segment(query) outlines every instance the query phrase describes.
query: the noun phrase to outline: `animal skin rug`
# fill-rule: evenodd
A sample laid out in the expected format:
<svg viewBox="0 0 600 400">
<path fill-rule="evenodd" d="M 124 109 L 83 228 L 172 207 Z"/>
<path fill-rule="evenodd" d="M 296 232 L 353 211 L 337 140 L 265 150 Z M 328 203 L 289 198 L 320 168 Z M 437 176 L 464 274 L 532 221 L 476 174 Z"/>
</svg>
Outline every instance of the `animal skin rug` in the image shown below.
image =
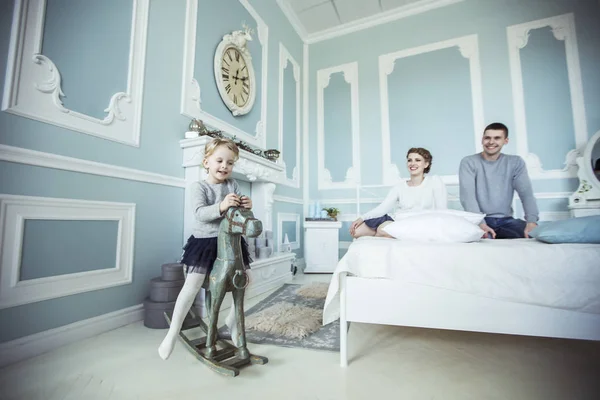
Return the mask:
<svg viewBox="0 0 600 400">
<path fill-rule="evenodd" d="M 329 283 L 316 282 L 303 286 L 296 291 L 296 294 L 307 298 L 324 299 L 326 298 L 329 286 Z"/>
<path fill-rule="evenodd" d="M 301 339 L 317 331 L 322 326 L 322 310 L 301 306 L 294 305 L 286 302 L 282 302 L 276 304 L 246 318 L 245 323 L 246 329 L 250 329 L 282 336 L 295 339 Z"/>
</svg>

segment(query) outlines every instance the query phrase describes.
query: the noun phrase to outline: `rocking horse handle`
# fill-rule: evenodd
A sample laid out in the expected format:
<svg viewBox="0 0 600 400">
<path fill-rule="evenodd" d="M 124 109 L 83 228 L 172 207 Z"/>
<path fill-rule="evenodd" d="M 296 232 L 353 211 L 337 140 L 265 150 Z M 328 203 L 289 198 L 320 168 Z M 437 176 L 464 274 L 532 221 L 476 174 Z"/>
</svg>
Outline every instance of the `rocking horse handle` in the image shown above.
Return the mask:
<svg viewBox="0 0 600 400">
<path fill-rule="evenodd" d="M 232 278 L 232 282 L 233 286 L 237 289 L 245 290 L 246 288 L 249 284 L 249 277 L 246 271 L 238 270 L 237 270 Z M 244 281 L 245 281 L 243 286 L 238 286 L 236 282 L 236 277 L 238 277 L 239 276 L 243 276 L 245 277 Z"/>
</svg>

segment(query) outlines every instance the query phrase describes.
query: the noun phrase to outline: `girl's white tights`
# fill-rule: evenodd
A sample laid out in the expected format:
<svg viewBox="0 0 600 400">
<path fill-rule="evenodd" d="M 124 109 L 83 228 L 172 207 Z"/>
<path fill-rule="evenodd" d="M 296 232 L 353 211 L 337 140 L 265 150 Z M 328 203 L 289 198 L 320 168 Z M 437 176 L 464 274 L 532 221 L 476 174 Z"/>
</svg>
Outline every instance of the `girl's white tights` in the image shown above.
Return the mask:
<svg viewBox="0 0 600 400">
<path fill-rule="evenodd" d="M 184 285 L 177 298 L 172 317 L 170 327 L 165 338 L 163 340 L 158 349 L 159 356 L 164 360 L 168 359 L 173 350 L 176 340 L 182 325 L 197 295 L 203 284 L 205 278 L 205 274 L 195 273 L 189 273 L 186 277 Z M 237 338 L 237 327 L 235 315 L 235 308 L 232 304 L 229 314 L 225 321 L 233 338 Z M 237 345 L 234 340 L 234 344 Z"/>
</svg>

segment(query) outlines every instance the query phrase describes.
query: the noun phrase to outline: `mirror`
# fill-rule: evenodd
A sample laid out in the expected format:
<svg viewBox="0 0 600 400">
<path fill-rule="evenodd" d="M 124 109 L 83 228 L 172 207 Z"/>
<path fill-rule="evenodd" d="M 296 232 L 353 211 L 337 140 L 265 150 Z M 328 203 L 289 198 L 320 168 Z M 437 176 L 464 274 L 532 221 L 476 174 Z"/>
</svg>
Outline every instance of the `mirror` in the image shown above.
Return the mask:
<svg viewBox="0 0 600 400">
<path fill-rule="evenodd" d="M 600 209 L 600 130 L 588 141 L 582 156 L 577 157 L 579 185 L 578 189 L 569 197 L 569 208 L 586 208 L 591 209 L 596 208 Z"/>
</svg>

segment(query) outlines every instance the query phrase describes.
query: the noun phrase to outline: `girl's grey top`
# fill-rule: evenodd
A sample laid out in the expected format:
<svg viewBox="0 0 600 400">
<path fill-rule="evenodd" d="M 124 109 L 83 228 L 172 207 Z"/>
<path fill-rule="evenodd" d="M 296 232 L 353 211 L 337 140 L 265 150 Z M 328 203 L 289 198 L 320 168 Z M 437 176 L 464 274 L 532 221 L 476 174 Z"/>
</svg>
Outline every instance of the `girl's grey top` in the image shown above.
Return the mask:
<svg viewBox="0 0 600 400">
<path fill-rule="evenodd" d="M 234 193 L 241 197 L 241 195 L 238 183 L 233 179 L 228 179 L 224 182 L 219 184 L 212 184 L 205 181 L 195 182 L 190 186 L 192 208 L 195 219 L 195 225 L 192 233 L 195 238 L 209 238 L 218 236 L 219 227 L 223 216 L 220 211 L 220 204 L 229 193 Z"/>
</svg>

